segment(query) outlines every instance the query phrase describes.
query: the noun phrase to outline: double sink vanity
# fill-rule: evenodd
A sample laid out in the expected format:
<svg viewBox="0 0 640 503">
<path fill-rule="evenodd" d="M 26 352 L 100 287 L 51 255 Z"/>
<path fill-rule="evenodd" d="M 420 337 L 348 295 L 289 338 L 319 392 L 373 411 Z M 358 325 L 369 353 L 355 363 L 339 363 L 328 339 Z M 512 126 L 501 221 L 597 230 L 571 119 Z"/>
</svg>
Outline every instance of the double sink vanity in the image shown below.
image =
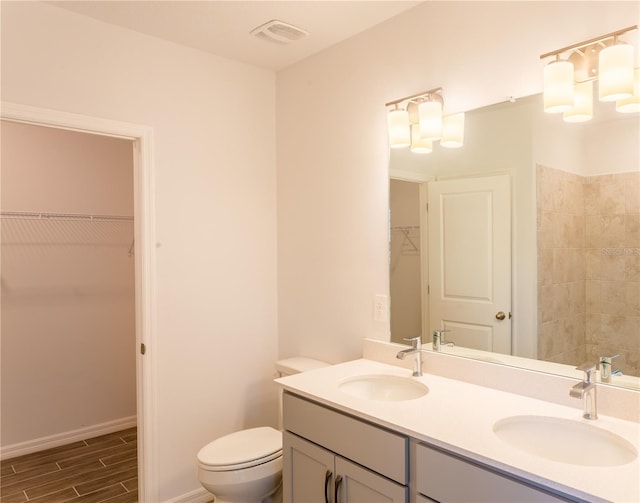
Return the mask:
<svg viewBox="0 0 640 503">
<path fill-rule="evenodd" d="M 636 390 L 601 390 L 602 408 L 596 421 L 583 418 L 582 403 L 569 395 L 577 380 L 512 369 L 457 357 L 424 352 L 423 376 L 412 377 L 411 357 L 401 361 L 393 358 L 400 345 L 365 343 L 364 358 L 277 380 L 284 389 L 283 408 L 284 449 L 283 490 L 285 503 L 408 502 L 539 502 L 543 501 L 640 502 L 640 465 L 638 459 L 640 428 L 637 417 L 640 395 Z M 497 386 L 487 385 L 486 379 L 495 379 Z"/>
</svg>

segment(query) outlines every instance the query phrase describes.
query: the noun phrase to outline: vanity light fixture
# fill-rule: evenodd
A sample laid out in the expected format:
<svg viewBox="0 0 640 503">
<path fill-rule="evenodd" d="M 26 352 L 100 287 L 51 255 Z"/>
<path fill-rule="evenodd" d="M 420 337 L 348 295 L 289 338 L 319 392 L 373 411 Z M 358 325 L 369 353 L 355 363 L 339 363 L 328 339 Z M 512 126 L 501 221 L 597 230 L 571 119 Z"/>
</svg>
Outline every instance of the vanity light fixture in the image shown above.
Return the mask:
<svg viewBox="0 0 640 503">
<path fill-rule="evenodd" d="M 574 95 L 574 67 L 573 63 L 567 60 L 563 60 L 557 55 L 556 59 L 550 63 L 544 68 L 543 75 L 544 97 L 544 110 L 548 113 L 555 113 L 568 111 L 573 107 Z"/>
<path fill-rule="evenodd" d="M 388 107 L 394 107 L 388 111 L 388 124 L 389 144 L 391 148 L 409 147 L 413 153 L 432 153 L 434 142 L 439 141 L 441 146 L 447 148 L 455 148 L 463 146 L 464 136 L 464 113 L 460 113 L 449 116 L 443 116 L 443 105 L 442 88 L 436 88 L 418 94 L 395 100 L 384 105 Z"/>
<path fill-rule="evenodd" d="M 634 65 L 634 49 L 631 45 L 618 42 L 618 36 L 614 37 L 613 45 L 604 48 L 600 51 L 599 58 L 599 99 L 602 101 L 615 101 L 630 97 L 633 93 Z"/>
<path fill-rule="evenodd" d="M 616 101 L 616 111 L 623 113 L 627 113 L 640 112 L 640 68 L 636 68 L 634 72 L 634 88 L 632 96 L 628 98 L 624 98 Z"/>
<path fill-rule="evenodd" d="M 459 148 L 463 146 L 464 142 L 464 133 L 465 113 L 458 113 L 456 114 L 450 115 L 443 118 L 443 130 L 442 137 L 440 141 L 440 145 L 446 148 Z"/>
<path fill-rule="evenodd" d="M 433 141 L 426 138 L 421 137 L 420 132 L 420 127 L 418 123 L 416 123 L 411 125 L 411 142 L 410 149 L 412 152 L 421 154 L 430 153 L 433 151 Z"/>
<path fill-rule="evenodd" d="M 432 141 L 441 139 L 442 134 L 443 124 L 441 95 L 435 94 L 434 97 L 438 97 L 441 99 L 424 99 L 418 104 L 419 130 L 421 137 Z"/>
<path fill-rule="evenodd" d="M 576 83 L 573 87 L 573 107 L 563 112 L 563 120 L 567 122 L 584 122 L 590 120 L 593 116 L 593 81 L 591 80 Z"/>
<path fill-rule="evenodd" d="M 640 74 L 635 67 L 634 47 L 621 41 L 619 37 L 631 31 L 637 30 L 639 26 L 635 25 L 541 55 L 539 59 L 556 58 L 546 65 L 543 72 L 543 92 L 544 110 L 548 113 L 563 113 L 563 119 L 568 122 L 583 122 L 591 119 L 593 115 L 593 82 L 598 80 L 598 99 L 604 102 L 611 101 L 616 102 L 616 110 L 620 112 L 640 111 L 639 81 Z"/>
<path fill-rule="evenodd" d="M 390 110 L 387 116 L 390 148 L 403 148 L 409 146 L 411 143 L 411 131 L 409 119 L 409 112 L 405 109 L 400 108 L 396 102 L 394 109 Z"/>
</svg>

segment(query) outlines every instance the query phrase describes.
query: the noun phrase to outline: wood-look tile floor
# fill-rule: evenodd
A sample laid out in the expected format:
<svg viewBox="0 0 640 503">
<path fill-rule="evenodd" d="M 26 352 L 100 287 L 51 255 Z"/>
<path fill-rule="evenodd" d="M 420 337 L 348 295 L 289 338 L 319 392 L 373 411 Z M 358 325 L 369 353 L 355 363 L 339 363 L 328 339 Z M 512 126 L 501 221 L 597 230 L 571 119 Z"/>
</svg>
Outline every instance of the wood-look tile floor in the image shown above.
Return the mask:
<svg viewBox="0 0 640 503">
<path fill-rule="evenodd" d="M 5 460 L 0 463 L 0 503 L 23 503 L 27 502 L 48 503 L 136 503 L 138 498 L 137 459 L 137 441 L 136 427 L 125 430 L 46 450 Z"/>
</svg>

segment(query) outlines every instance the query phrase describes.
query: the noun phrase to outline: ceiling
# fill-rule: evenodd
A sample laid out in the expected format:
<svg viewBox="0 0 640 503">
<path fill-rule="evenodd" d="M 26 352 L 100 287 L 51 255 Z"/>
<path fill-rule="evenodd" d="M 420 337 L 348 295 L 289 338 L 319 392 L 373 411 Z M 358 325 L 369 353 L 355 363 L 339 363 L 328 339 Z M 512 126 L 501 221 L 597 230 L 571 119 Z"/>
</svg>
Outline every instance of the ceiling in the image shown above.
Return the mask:
<svg viewBox="0 0 640 503">
<path fill-rule="evenodd" d="M 163 1 L 153 0 L 99 1 L 65 1 L 47 2 L 59 7 L 109 23 L 208 52 L 219 56 L 278 71 L 359 33 L 421 3 L 417 1 L 393 0 L 389 1 L 309 0 L 272 1 L 268 0 L 250 1 L 239 0 L 229 1 L 197 1 L 183 0 Z M 252 29 L 273 19 L 283 21 L 309 32 L 307 37 L 287 45 L 261 40 L 249 34 Z"/>
</svg>

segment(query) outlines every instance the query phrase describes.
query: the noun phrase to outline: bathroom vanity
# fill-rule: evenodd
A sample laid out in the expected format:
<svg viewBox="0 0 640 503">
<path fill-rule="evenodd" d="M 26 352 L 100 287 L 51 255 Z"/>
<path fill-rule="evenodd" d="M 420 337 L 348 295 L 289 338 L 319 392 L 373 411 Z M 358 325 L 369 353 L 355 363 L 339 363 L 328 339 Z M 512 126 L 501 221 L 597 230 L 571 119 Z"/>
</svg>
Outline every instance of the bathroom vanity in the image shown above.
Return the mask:
<svg viewBox="0 0 640 503">
<path fill-rule="evenodd" d="M 408 437 L 332 409 L 289 393 L 285 393 L 283 403 L 284 408 L 283 471 L 285 501 L 313 502 L 342 501 L 367 501 L 373 503 L 380 501 L 405 502 L 408 496 L 409 473 L 408 466 Z"/>
<path fill-rule="evenodd" d="M 409 503 L 444 502 L 499 502 L 638 501 L 640 496 L 638 454 L 639 424 L 603 415 L 598 421 L 585 421 L 578 409 L 428 374 L 414 378 L 408 370 L 369 360 L 362 359 L 278 380 L 284 388 L 284 440 L 283 491 L 285 503 L 344 503 L 350 501 Z M 598 449 L 583 441 L 582 452 L 552 452 L 532 452 L 505 441 L 499 434 L 504 426 L 510 431 L 512 418 L 543 423 L 544 437 L 556 434 L 557 425 L 570 430 L 559 432 L 565 439 L 573 435 L 573 428 L 586 430 L 586 437 L 579 431 L 576 438 L 581 441 L 594 431 L 608 437 L 604 441 L 620 442 L 622 458 L 600 459 Z"/>
</svg>

